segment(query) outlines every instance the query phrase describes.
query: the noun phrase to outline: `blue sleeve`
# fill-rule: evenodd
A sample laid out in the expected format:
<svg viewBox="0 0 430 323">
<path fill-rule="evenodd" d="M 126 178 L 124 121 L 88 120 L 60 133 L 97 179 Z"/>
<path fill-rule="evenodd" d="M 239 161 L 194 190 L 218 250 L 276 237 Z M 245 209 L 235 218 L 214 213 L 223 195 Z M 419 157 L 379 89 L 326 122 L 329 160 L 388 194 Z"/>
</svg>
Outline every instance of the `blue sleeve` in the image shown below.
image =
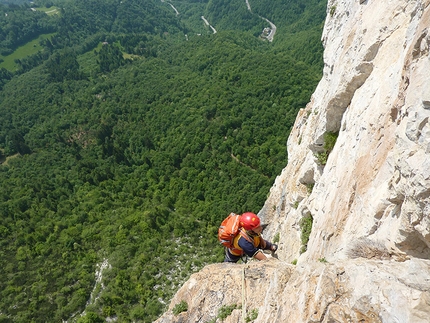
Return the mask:
<svg viewBox="0 0 430 323">
<path fill-rule="evenodd" d="M 270 242 L 266 240 L 265 241 L 265 246 L 264 250 L 271 250 L 273 244 Z"/>
<path fill-rule="evenodd" d="M 240 237 L 238 241 L 238 243 L 239 247 L 243 249 L 244 253 L 249 257 L 253 257 L 259 250 L 259 248 L 254 247 L 253 243 L 249 242 L 249 241 L 242 237 Z"/>
</svg>

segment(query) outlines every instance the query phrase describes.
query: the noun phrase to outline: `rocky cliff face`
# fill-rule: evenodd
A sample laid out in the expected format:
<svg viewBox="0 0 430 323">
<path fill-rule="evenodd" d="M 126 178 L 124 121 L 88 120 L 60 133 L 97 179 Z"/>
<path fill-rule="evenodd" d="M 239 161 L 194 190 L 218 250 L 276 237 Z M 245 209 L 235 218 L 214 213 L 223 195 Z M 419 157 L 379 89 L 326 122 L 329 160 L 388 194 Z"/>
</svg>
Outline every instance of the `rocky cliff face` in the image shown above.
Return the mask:
<svg viewBox="0 0 430 323">
<path fill-rule="evenodd" d="M 324 47 L 324 75 L 306 108 L 300 111 L 288 141 L 289 160 L 287 166 L 276 180 L 269 197 L 259 214 L 265 223 L 270 223 L 264 235 L 270 240 L 279 235 L 279 259 L 244 265 L 219 264 L 208 266 L 191 277 L 175 296 L 168 311 L 156 322 L 222 322 L 240 322 L 244 321 L 267 322 L 430 322 L 430 32 L 430 0 L 329 0 L 323 38 Z M 303 218 L 313 221 L 309 241 L 303 239 Z M 188 304 L 188 311 L 175 315 L 172 311 L 181 300 Z"/>
</svg>

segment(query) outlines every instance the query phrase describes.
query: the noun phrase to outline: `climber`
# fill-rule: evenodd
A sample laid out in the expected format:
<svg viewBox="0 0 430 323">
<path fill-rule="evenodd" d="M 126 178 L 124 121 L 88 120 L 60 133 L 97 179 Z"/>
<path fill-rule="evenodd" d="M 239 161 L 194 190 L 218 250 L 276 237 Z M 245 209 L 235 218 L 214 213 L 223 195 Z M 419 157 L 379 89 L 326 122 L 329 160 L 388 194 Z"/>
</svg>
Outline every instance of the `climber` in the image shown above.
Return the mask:
<svg viewBox="0 0 430 323">
<path fill-rule="evenodd" d="M 277 245 L 263 239 L 261 235 L 263 228 L 257 215 L 248 211 L 240 216 L 239 225 L 240 225 L 239 232 L 233 241 L 233 248 L 226 248 L 224 262 L 228 262 L 235 263 L 244 256 L 246 256 L 260 260 L 265 260 L 267 259 L 266 255 L 261 250 L 269 250 L 275 253 L 277 249 Z"/>
</svg>

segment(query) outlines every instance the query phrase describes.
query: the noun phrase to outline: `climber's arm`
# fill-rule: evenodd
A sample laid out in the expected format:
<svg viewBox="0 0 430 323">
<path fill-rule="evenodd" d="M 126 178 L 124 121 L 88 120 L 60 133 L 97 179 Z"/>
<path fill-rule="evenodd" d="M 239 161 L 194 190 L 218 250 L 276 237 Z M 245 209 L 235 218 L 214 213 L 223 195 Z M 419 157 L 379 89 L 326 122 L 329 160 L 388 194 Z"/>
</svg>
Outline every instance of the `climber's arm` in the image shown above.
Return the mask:
<svg viewBox="0 0 430 323">
<path fill-rule="evenodd" d="M 244 252 L 248 257 L 253 258 L 259 260 L 266 260 L 267 258 L 261 250 L 260 248 L 256 247 L 250 242 L 244 238 L 242 237 L 241 237 L 238 242 L 238 243 L 241 249 L 242 248 Z"/>
<path fill-rule="evenodd" d="M 253 258 L 254 258 L 260 261 L 263 260 L 267 260 L 267 258 L 261 250 L 259 250 L 254 254 Z"/>
</svg>

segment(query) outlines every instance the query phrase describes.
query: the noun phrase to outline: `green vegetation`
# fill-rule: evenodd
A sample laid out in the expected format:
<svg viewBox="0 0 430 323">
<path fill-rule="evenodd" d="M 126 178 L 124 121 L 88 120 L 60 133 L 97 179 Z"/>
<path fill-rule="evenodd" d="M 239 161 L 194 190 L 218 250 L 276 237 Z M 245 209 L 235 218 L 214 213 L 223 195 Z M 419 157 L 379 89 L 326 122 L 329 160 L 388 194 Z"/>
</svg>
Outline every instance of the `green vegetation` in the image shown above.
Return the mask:
<svg viewBox="0 0 430 323">
<path fill-rule="evenodd" d="M 246 322 L 251 322 L 257 319 L 258 315 L 258 309 L 254 309 L 250 311 L 247 315 L 245 319 Z"/>
<path fill-rule="evenodd" d="M 77 320 L 77 323 L 104 323 L 105 321 L 101 316 L 96 313 L 92 312 L 88 312 L 82 317 Z"/>
<path fill-rule="evenodd" d="M 275 178 L 287 163 L 286 140 L 298 110 L 306 105 L 321 75 L 322 53 L 320 38 L 324 7 L 321 1 L 297 1 L 305 6 L 294 15 L 294 26 L 288 26 L 289 42 L 283 41 L 281 32 L 272 44 L 259 39 L 252 20 L 246 15 L 230 27 L 222 15 L 217 16 L 217 34 L 206 32 L 200 16 L 210 17 L 229 4 L 221 1 L 178 3 L 179 17 L 169 5 L 160 1 L 127 0 L 127 7 L 115 0 L 36 1 L 35 8 L 62 8 L 59 14 L 48 15 L 27 5 L 0 6 L 0 48 L 7 68 L 0 68 L 0 183 L 0 268 L 0 321 L 44 323 L 48 317 L 54 322 L 94 322 L 115 318 L 121 322 L 152 322 L 160 315 L 177 289 L 190 275 L 207 264 L 223 260 L 223 250 L 216 238 L 218 224 L 230 212 L 258 211 L 262 207 Z M 289 25 L 285 17 L 274 14 L 281 5 L 292 18 L 288 5 L 279 3 L 264 12 L 281 25 Z M 225 13 L 231 19 L 245 13 L 234 1 Z M 95 283 L 95 272 L 106 262 L 101 283 Z M 26 57 L 18 56 L 21 46 L 27 50 Z M 7 65 L 12 56 L 15 66 Z M 306 49 L 298 56 L 297 48 Z"/>
<path fill-rule="evenodd" d="M 0 59 L 4 61 L 0 64 L 0 68 L 2 67 L 10 71 L 15 71 L 19 70 L 20 64 L 19 66 L 19 61 L 31 55 L 37 54 L 40 51 L 44 49 L 41 44 L 44 40 L 50 38 L 55 34 L 44 34 L 39 36 L 35 39 L 17 48 L 12 54 L 5 56 L 0 55 Z"/>
<path fill-rule="evenodd" d="M 328 132 L 324 134 L 324 148 L 329 154 L 333 149 L 334 147 L 338 137 L 339 132 L 332 133 L 334 132 Z"/>
<path fill-rule="evenodd" d="M 186 312 L 188 309 L 188 305 L 186 301 L 182 300 L 181 302 L 175 305 L 172 311 L 174 315 L 178 315 L 183 312 Z"/>
<path fill-rule="evenodd" d="M 278 233 L 280 232 L 276 233 L 273 239 L 273 243 L 278 243 L 280 239 L 280 233 Z"/>
<path fill-rule="evenodd" d="M 322 151 L 324 152 L 320 152 L 316 154 L 317 160 L 319 164 L 324 166 L 325 165 L 326 165 L 328 159 L 328 155 L 327 151 Z"/>
<path fill-rule="evenodd" d="M 217 316 L 215 317 L 209 322 L 207 323 L 214 323 L 218 321 L 218 319 L 222 322 L 230 316 L 235 309 L 240 309 L 242 308 L 241 305 L 235 304 L 231 304 L 233 305 L 224 305 L 219 308 Z M 247 321 L 245 322 L 250 322 L 250 321 L 249 317 L 253 317 L 255 312 L 253 311 L 251 315 L 252 316 L 248 315 L 246 319 Z M 257 317 L 258 315 L 258 310 L 257 312 Z M 250 320 L 254 320 L 256 317 L 253 319 Z"/>
<path fill-rule="evenodd" d="M 234 304 L 229 306 L 227 305 L 222 306 L 218 311 L 218 315 L 217 318 L 218 318 L 222 321 L 226 319 L 229 315 L 230 316 L 233 311 L 234 310 L 241 307 L 236 304 Z"/>
<path fill-rule="evenodd" d="M 0 4 L 0 55 L 5 56 L 9 55 L 17 48 L 35 39 L 42 34 L 48 34 L 55 31 L 58 19 L 52 17 L 40 11 L 32 11 L 28 5 L 26 4 L 22 6 L 12 5 L 8 6 Z"/>
<path fill-rule="evenodd" d="M 313 218 L 311 214 L 309 214 L 301 219 L 300 223 L 299 223 L 301 231 L 301 242 L 302 246 L 300 252 L 300 253 L 304 253 L 307 249 L 307 245 L 309 240 L 310 235 L 312 230 Z"/>
<path fill-rule="evenodd" d="M 330 152 L 332 151 L 334 147 L 338 137 L 338 132 L 335 133 L 331 132 L 326 132 L 324 135 L 324 139 L 323 152 L 317 153 L 316 156 L 319 164 L 324 165 L 326 165 Z"/>
<path fill-rule="evenodd" d="M 315 183 L 308 183 L 310 184 L 306 184 L 307 191 L 310 195 L 312 193 Z"/>
</svg>

